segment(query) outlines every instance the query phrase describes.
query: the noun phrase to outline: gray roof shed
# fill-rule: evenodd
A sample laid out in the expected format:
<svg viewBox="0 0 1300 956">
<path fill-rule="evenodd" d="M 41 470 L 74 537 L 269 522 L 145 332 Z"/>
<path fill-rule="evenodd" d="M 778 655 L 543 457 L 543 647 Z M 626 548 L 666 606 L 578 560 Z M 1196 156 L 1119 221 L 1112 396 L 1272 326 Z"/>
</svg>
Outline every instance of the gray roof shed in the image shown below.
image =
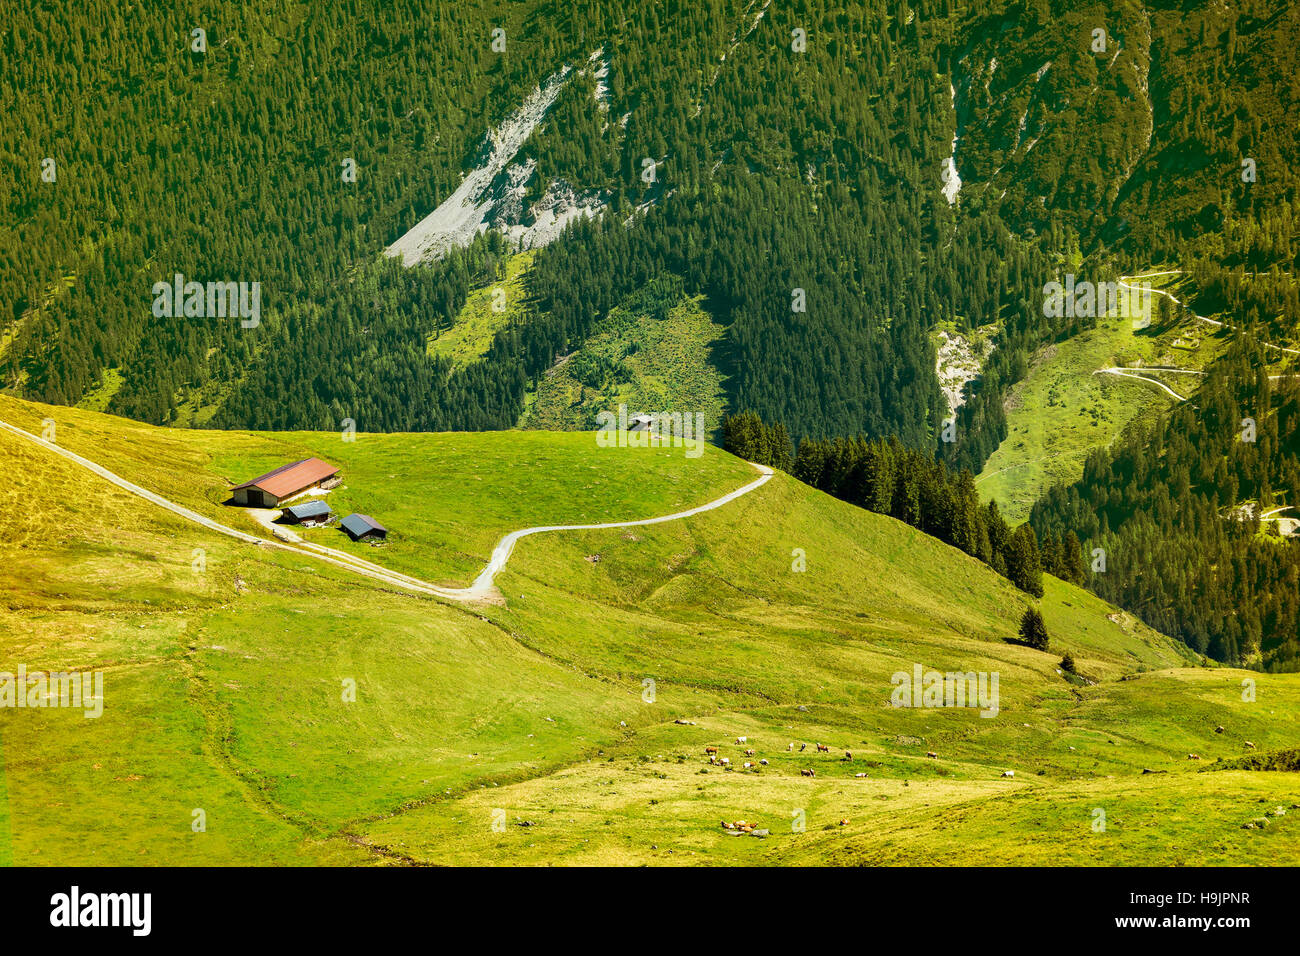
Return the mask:
<svg viewBox="0 0 1300 956">
<path fill-rule="evenodd" d="M 344 518 L 340 523 L 340 527 L 355 540 L 371 535 L 385 538 L 388 530 L 368 515 L 353 513 Z"/>
</svg>

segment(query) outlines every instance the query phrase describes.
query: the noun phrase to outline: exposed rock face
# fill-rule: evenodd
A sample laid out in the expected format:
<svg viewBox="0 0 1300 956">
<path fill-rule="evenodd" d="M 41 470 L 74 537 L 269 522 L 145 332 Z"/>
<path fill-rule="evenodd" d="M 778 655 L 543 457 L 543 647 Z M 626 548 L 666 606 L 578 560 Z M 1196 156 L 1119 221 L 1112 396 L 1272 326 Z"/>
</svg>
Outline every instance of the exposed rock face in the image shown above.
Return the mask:
<svg viewBox="0 0 1300 956">
<path fill-rule="evenodd" d="M 953 145 L 954 154 L 947 158 L 941 175 L 943 183 L 942 191 L 948 204 L 954 205 L 961 188 L 962 182 L 955 163 L 955 152 L 958 140 L 954 136 Z"/>
<path fill-rule="evenodd" d="M 476 158 L 477 165 L 443 203 L 384 251 L 390 257 L 400 256 L 406 266 L 443 257 L 450 248 L 468 245 L 476 235 L 493 227 L 510 237 L 522 248 L 539 247 L 555 240 L 570 222 L 579 217 L 600 215 L 608 198 L 597 190 L 581 190 L 559 179 L 548 184 L 545 194 L 529 207 L 524 206 L 527 187 L 536 172 L 536 162 L 532 157 L 521 163 L 514 160 L 573 75 L 573 68 L 567 65 L 538 88 L 499 128 L 488 132 Z M 608 62 L 597 50 L 587 66 L 597 80 L 595 107 L 608 111 Z"/>
<path fill-rule="evenodd" d="M 525 102 L 496 129 L 488 133 L 479 154 L 479 165 L 468 173 L 454 192 L 432 212 L 384 251 L 390 257 L 400 256 L 407 266 L 443 256 L 451 247 L 468 245 L 477 234 L 495 224 L 499 227 L 521 220 L 524 188 L 533 174 L 533 163 L 515 164 L 513 159 L 554 103 L 572 74 L 572 67 L 566 65 L 531 94 Z"/>
<path fill-rule="evenodd" d="M 993 350 L 992 335 L 985 336 L 983 346 L 979 346 L 959 334 L 940 331 L 938 347 L 936 351 L 936 372 L 951 411 L 954 415 L 965 402 L 965 385 L 979 377 L 983 365 Z"/>
<path fill-rule="evenodd" d="M 605 199 L 599 192 L 593 191 L 576 192 L 568 183 L 557 179 L 549 185 L 547 191 L 528 211 L 527 215 L 507 225 L 503 230 L 524 248 L 529 248 L 544 245 L 558 238 L 568 223 L 579 217 L 596 216 L 605 208 Z"/>
</svg>

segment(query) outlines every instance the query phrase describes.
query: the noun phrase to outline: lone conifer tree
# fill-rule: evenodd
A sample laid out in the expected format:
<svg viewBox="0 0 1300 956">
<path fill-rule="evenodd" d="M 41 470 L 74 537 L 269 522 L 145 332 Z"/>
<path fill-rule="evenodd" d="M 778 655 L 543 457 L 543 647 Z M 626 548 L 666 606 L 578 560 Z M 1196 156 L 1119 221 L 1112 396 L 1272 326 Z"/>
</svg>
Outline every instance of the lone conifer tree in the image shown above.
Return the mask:
<svg viewBox="0 0 1300 956">
<path fill-rule="evenodd" d="M 1047 650 L 1049 639 L 1043 618 L 1037 609 L 1030 607 L 1024 613 L 1020 627 L 1020 637 L 1029 646 L 1039 650 Z"/>
</svg>

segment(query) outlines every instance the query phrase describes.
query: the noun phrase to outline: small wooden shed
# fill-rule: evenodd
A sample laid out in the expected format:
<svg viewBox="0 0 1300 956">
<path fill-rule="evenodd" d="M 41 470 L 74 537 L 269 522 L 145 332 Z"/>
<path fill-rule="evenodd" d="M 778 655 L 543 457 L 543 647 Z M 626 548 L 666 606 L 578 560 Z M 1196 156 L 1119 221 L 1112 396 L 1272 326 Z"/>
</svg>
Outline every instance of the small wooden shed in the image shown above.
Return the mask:
<svg viewBox="0 0 1300 956">
<path fill-rule="evenodd" d="M 388 530 L 368 515 L 353 513 L 344 518 L 340 524 L 341 529 L 355 541 L 370 540 L 385 540 Z"/>
<path fill-rule="evenodd" d="M 314 500 L 286 508 L 282 512 L 282 519 L 288 523 L 308 525 L 319 524 L 328 521 L 332 514 L 330 507 L 324 500 Z"/>
</svg>

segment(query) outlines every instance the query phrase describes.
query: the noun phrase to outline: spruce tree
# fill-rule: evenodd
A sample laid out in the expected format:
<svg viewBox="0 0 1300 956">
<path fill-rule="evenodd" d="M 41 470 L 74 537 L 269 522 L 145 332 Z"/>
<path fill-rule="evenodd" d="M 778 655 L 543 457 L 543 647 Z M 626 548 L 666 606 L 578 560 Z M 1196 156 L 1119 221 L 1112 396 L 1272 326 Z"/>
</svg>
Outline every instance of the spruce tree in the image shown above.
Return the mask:
<svg viewBox="0 0 1300 956">
<path fill-rule="evenodd" d="M 1040 650 L 1047 650 L 1049 643 L 1049 638 L 1044 621 L 1039 611 L 1035 608 L 1029 606 L 1022 617 L 1019 633 L 1021 640 L 1030 647 Z"/>
</svg>

